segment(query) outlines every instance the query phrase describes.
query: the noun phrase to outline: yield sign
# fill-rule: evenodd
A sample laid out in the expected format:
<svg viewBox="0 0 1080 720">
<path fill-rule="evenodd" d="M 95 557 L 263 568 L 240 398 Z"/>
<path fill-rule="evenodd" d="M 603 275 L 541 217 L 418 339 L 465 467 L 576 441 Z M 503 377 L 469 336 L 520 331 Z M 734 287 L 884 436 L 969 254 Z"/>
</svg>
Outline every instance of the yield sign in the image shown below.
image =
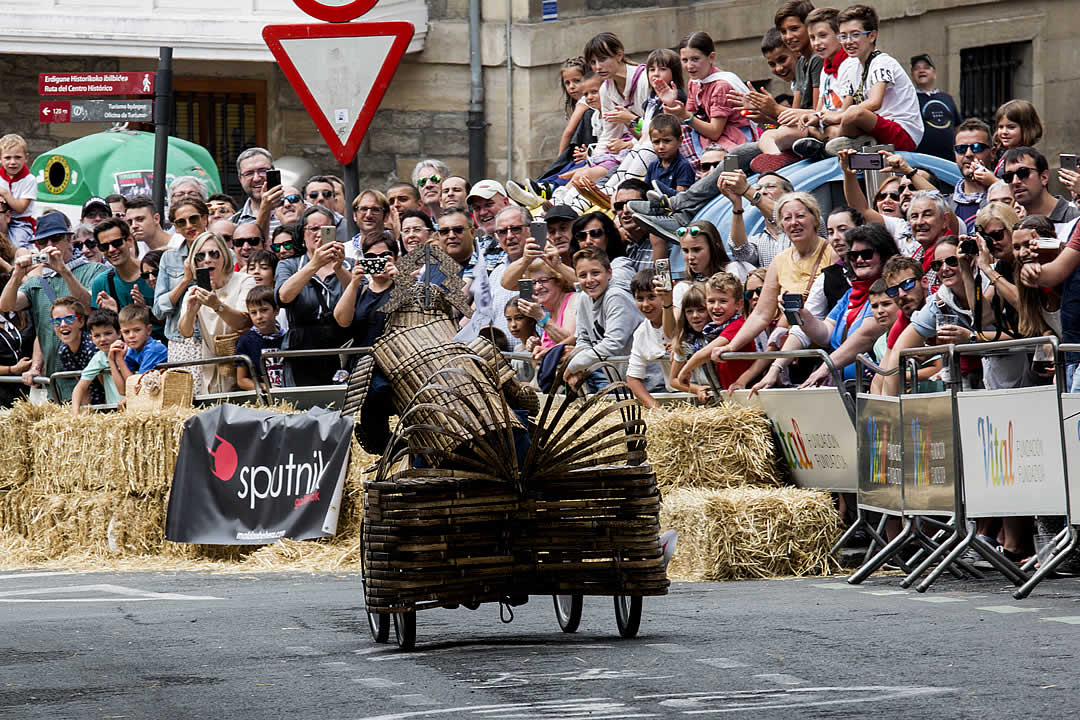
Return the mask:
<svg viewBox="0 0 1080 720">
<path fill-rule="evenodd" d="M 346 164 L 353 160 L 366 131 L 414 34 L 414 27 L 408 21 L 362 23 L 273 25 L 265 26 L 261 35 L 339 163 Z"/>
</svg>

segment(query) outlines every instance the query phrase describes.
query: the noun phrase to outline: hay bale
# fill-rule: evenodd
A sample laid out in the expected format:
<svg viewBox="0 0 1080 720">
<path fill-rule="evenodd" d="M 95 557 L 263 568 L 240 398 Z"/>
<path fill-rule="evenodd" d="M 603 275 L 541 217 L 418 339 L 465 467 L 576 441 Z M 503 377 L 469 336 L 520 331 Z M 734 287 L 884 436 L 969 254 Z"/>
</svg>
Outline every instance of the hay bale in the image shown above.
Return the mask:
<svg viewBox="0 0 1080 720">
<path fill-rule="evenodd" d="M 675 489 L 664 497 L 660 517 L 661 528 L 675 528 L 680 533 L 677 549 L 669 567 L 669 575 L 688 580 L 722 580 L 827 574 L 840 567 L 829 552 L 842 530 L 829 493 L 795 488 L 771 488 L 743 487 L 719 489 Z"/>
<path fill-rule="evenodd" d="M 12 407 L 0 410 L 0 489 L 8 489 L 18 487 L 28 481 L 31 475 L 33 445 L 37 442 L 38 438 L 34 425 L 41 419 L 62 412 L 58 406 L 51 404 L 37 405 L 19 399 Z"/>
<path fill-rule="evenodd" d="M 760 410 L 728 404 L 712 407 L 700 407 L 677 404 L 649 411 L 645 417 L 647 424 L 648 458 L 657 475 L 657 483 L 662 493 L 681 488 L 721 488 L 748 485 L 777 486 L 780 481 L 774 456 L 770 422 Z"/>
</svg>

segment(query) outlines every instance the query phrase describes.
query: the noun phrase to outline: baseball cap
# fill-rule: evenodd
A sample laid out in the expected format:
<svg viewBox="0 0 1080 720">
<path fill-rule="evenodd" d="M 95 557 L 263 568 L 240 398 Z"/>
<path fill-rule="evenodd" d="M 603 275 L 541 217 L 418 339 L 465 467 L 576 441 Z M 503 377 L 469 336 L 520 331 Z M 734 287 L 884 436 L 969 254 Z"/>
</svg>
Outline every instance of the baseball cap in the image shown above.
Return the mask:
<svg viewBox="0 0 1080 720">
<path fill-rule="evenodd" d="M 82 217 L 85 217 L 91 208 L 98 206 L 108 214 L 111 215 L 112 211 L 110 206 L 105 199 L 97 196 L 92 196 L 83 204 L 81 213 Z"/>
<path fill-rule="evenodd" d="M 466 198 L 466 202 L 470 202 L 473 198 L 490 199 L 496 195 L 507 195 L 505 188 L 502 184 L 494 180 L 485 179 L 475 184 Z"/>
<path fill-rule="evenodd" d="M 931 68 L 937 69 L 930 55 L 925 53 L 910 57 L 910 66 L 913 67 L 918 62 L 924 62 L 928 64 Z"/>
<path fill-rule="evenodd" d="M 567 220 L 572 221 L 578 218 L 578 213 L 571 207 L 567 205 L 557 205 L 548 210 L 544 217 L 545 222 L 550 222 L 556 220 Z"/>
<path fill-rule="evenodd" d="M 65 221 L 66 219 L 62 214 L 58 213 L 47 213 L 38 218 L 34 237 L 35 241 L 43 240 L 57 236 L 70 234 L 72 232 Z"/>
</svg>

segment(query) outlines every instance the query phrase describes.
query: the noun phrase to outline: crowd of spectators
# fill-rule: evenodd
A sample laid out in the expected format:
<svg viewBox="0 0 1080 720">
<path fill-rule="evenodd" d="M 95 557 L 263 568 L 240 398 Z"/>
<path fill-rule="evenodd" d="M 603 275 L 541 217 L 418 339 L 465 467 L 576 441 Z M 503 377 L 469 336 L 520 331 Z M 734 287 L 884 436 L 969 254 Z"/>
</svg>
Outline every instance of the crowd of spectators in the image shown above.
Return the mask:
<svg viewBox="0 0 1080 720">
<path fill-rule="evenodd" d="M 64 369 L 82 370 L 81 380 L 63 390 L 74 408 L 123 398 L 128 377 L 162 362 L 202 359 L 240 352 L 252 365 L 209 364 L 195 370 L 198 393 L 343 381 L 340 355 L 262 363 L 266 349 L 332 349 L 375 342 L 386 321 L 379 309 L 393 287 L 400 257 L 430 242 L 457 262 L 474 308 L 471 326 L 512 352 L 518 377 L 544 389 L 600 389 L 611 380 L 595 364 L 617 357 L 634 394 L 645 406 L 655 406 L 654 392 L 685 390 L 705 403 L 714 391 L 830 383 L 826 367 L 803 362 L 723 360 L 725 351 L 825 348 L 845 382 L 856 378 L 856 355 L 868 352 L 886 369 L 896 366 L 900 350 L 931 344 L 1054 335 L 1066 342 L 1080 341 L 1080 237 L 1073 200 L 1049 194 L 1049 163 L 1038 147 L 1043 125 L 1031 103 L 1013 99 L 998 108 L 993 126 L 961 115 L 951 98 L 937 89 L 934 61 L 927 53 L 910 58 L 910 73 L 877 45 L 878 19 L 873 7 L 816 8 L 807 0 L 782 4 L 760 47 L 771 73 L 790 85 L 791 95 L 771 95 L 718 66 L 714 43 L 706 32 L 691 32 L 676 50 L 656 49 L 642 65 L 630 62 L 619 37 L 601 32 L 561 68 L 566 117 L 557 159 L 537 178 L 469 181 L 435 158 L 421 160 L 407 179 L 347 196 L 340 178 L 319 174 L 294 185 L 268 183 L 275 159 L 265 148 L 247 148 L 235 160 L 244 198 L 211 193 L 198 177 L 179 177 L 169 186 L 167 220 L 144 198 L 90 198 L 75 225 L 57 211 L 37 212 L 26 144 L 17 134 L 0 137 L 0 359 L 0 375 L 23 376 L 26 384 Z M 1033 368 L 1030 355 L 964 363 L 961 378 L 950 378 L 933 359 L 920 368 L 920 383 L 996 389 L 1049 383 L 1051 370 Z M 823 213 L 815 197 L 792 186 L 783 168 L 803 158 L 839 162 L 846 204 Z M 955 162 L 961 178 L 950 191 L 899 152 L 916 150 Z M 1018 555 L 1030 550 L 1023 527 L 1006 521 L 979 527 L 989 540 Z M 880 181 L 869 197 L 851 161 L 869 144 L 882 144 Z M 695 216 L 718 195 L 730 201 L 733 215 L 727 232 Z M 899 393 L 896 376 L 868 378 L 872 392 Z M 765 227 L 752 235 L 743 221 L 747 206 L 759 210 Z M 1058 173 L 1064 187 L 1080 192 L 1076 163 Z M 1080 388 L 1073 361 L 1066 369 L 1072 390 Z M 18 393 L 13 385 L 2 385 L 6 400 Z M 350 236 L 347 212 L 359 230 Z"/>
</svg>

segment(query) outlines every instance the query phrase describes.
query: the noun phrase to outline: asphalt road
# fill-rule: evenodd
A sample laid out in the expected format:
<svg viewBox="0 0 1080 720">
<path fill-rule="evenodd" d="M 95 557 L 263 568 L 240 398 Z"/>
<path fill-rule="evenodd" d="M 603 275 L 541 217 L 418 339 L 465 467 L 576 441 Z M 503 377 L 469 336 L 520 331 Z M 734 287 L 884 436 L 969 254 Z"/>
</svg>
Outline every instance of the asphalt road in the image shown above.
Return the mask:
<svg viewBox="0 0 1080 720">
<path fill-rule="evenodd" d="M 558 632 L 550 598 L 536 597 L 517 609 L 512 624 L 500 623 L 498 606 L 419 612 L 417 650 L 409 654 L 371 641 L 364 615 L 360 579 L 355 575 L 147 573 L 0 573 L 0 718 L 190 719 L 317 718 L 321 720 L 390 718 L 666 718 L 721 715 L 760 718 L 1074 718 L 1077 695 L 1076 651 L 1080 644 L 1080 582 L 1066 579 L 1045 582 L 1026 601 L 1014 601 L 1001 579 L 940 583 L 925 595 L 899 590 L 897 577 L 874 578 L 856 589 L 837 578 L 706 584 L 675 583 L 669 596 L 647 599 L 639 638 L 619 639 L 610 598 L 586 598 L 582 629 L 572 636 Z"/>
</svg>

